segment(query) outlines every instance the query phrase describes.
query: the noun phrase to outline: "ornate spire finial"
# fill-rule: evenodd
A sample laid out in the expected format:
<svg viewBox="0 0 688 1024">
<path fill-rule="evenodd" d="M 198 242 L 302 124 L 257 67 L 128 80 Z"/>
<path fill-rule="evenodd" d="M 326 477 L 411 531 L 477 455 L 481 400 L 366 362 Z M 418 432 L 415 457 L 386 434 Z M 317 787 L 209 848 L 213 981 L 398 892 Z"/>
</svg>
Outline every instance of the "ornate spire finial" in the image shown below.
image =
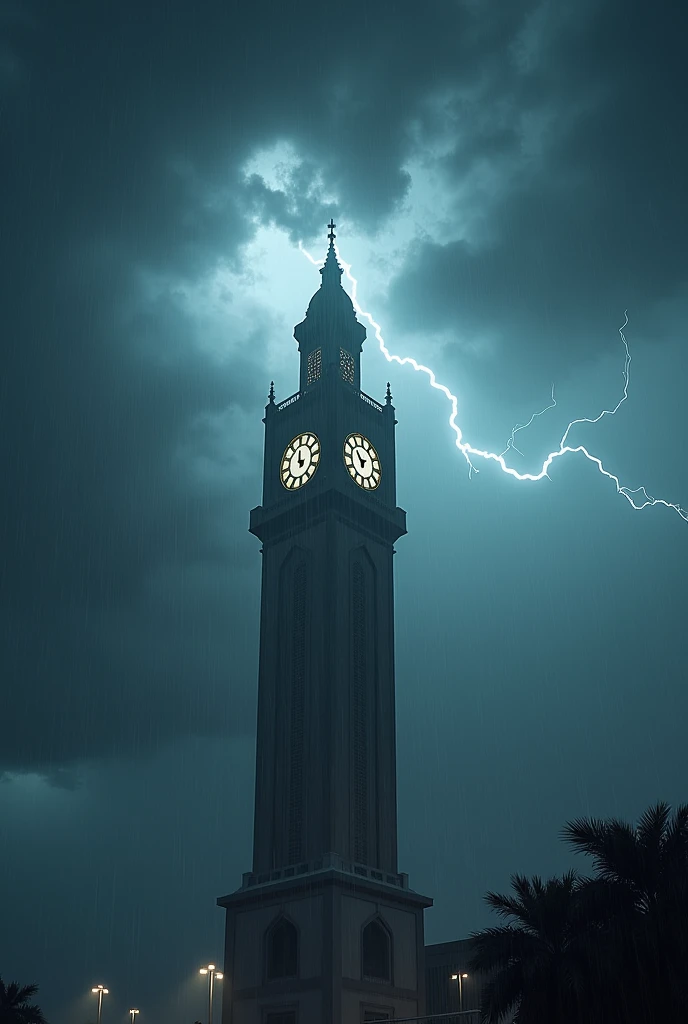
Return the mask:
<svg viewBox="0 0 688 1024">
<path fill-rule="evenodd" d="M 392 400 L 392 396 L 389 382 L 387 382 L 386 397 L 386 403 L 387 405 L 391 405 Z"/>
<path fill-rule="evenodd" d="M 271 381 L 270 385 L 269 394 L 269 404 L 274 404 L 275 397 L 274 388 L 274 381 Z"/>
<path fill-rule="evenodd" d="M 331 217 L 328 227 L 330 230 L 328 236 L 330 242 L 325 262 L 320 271 L 323 279 L 323 284 L 334 285 L 340 285 L 343 272 L 337 261 L 337 257 L 334 245 L 334 240 L 336 236 L 334 232 L 336 225 Z"/>
</svg>

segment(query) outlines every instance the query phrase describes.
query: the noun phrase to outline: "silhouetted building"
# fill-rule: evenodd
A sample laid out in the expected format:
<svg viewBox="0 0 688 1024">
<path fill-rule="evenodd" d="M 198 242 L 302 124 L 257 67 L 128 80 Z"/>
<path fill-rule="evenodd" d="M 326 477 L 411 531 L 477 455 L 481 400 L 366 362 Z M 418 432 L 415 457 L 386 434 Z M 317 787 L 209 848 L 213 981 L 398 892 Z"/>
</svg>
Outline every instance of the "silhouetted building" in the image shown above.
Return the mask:
<svg viewBox="0 0 688 1024">
<path fill-rule="evenodd" d="M 262 543 L 262 591 L 253 866 L 239 890 L 217 901 L 227 911 L 222 1024 L 347 1024 L 423 1014 L 425 981 L 423 912 L 433 901 L 410 890 L 397 864 L 393 566 L 394 542 L 406 532 L 406 513 L 395 505 L 395 412 L 388 387 L 384 405 L 360 391 L 360 355 L 366 334 L 343 287 L 334 245 L 334 224 L 330 224 L 330 243 L 319 289 L 312 298 L 304 321 L 294 328 L 300 354 L 300 391 L 277 405 L 272 387 L 265 413 L 263 504 L 251 511 L 250 530 Z"/>
<path fill-rule="evenodd" d="M 481 993 L 485 979 L 482 974 L 470 970 L 468 964 L 472 951 L 470 939 L 465 939 L 429 945 L 425 946 L 426 982 L 426 1015 L 440 1014 L 479 1009 Z M 479 1020 L 477 1015 L 464 1018 L 467 1022 Z"/>
</svg>

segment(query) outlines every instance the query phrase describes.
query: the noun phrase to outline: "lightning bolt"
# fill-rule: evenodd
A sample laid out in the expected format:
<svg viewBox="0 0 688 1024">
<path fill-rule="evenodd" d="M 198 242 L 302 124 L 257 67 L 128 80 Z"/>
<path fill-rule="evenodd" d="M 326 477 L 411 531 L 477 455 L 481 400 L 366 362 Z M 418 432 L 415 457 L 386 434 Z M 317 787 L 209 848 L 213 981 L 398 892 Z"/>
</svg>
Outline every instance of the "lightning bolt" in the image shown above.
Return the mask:
<svg viewBox="0 0 688 1024">
<path fill-rule="evenodd" d="M 507 442 L 506 447 L 500 456 L 505 456 L 511 448 L 523 457 L 523 453 L 515 445 L 515 434 L 520 431 L 528 428 L 533 422 L 537 418 L 556 406 L 555 391 L 555 387 L 552 383 L 551 398 L 551 403 L 539 412 L 533 413 L 527 423 L 515 425 Z"/>
<path fill-rule="evenodd" d="M 599 457 L 593 454 L 583 445 L 573 446 L 568 443 L 569 435 L 574 426 L 581 424 L 596 424 L 606 416 L 615 415 L 628 397 L 631 357 L 624 331 L 629 321 L 626 311 L 624 322 L 619 331 L 625 354 L 623 373 L 624 386 L 621 397 L 612 409 L 603 409 L 595 418 L 583 417 L 572 420 L 566 428 L 556 449 L 547 455 L 538 473 L 520 473 L 506 463 L 505 456 L 511 448 L 521 454 L 515 445 L 515 434 L 527 428 L 534 420 L 556 405 L 553 386 L 550 405 L 535 413 L 526 424 L 515 426 L 503 452 L 498 454 L 474 447 L 464 440 L 462 431 L 457 422 L 458 410 L 458 399 L 446 386 L 438 381 L 433 370 L 410 357 L 401 357 L 390 352 L 383 339 L 380 326 L 369 313 L 362 309 L 357 298 L 357 280 L 351 275 L 351 265 L 344 262 L 335 244 L 335 252 L 338 260 L 351 284 L 351 297 L 356 312 L 368 321 L 373 329 L 381 351 L 388 362 L 394 362 L 401 366 L 407 365 L 428 377 L 431 387 L 443 393 L 451 405 L 449 424 L 455 435 L 455 444 L 466 460 L 470 474 L 479 472 L 473 461 L 478 459 L 497 463 L 503 472 L 519 481 L 537 482 L 549 476 L 549 470 L 556 459 L 566 455 L 581 454 L 596 466 L 601 474 L 614 483 L 617 492 L 627 500 L 633 509 L 639 511 L 649 506 L 660 505 L 673 510 L 684 520 L 688 522 L 688 511 L 678 504 L 650 495 L 644 486 L 633 488 L 621 484 L 620 479 L 606 468 Z M 299 250 L 316 266 L 320 265 L 299 241 Z"/>
</svg>

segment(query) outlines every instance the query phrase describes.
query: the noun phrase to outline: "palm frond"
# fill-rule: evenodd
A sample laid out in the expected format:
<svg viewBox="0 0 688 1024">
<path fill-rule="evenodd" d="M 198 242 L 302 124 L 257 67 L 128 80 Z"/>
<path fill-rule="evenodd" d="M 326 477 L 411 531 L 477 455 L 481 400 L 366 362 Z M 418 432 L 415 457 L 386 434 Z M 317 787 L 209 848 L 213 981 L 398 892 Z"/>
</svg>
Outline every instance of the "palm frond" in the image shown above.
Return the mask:
<svg viewBox="0 0 688 1024">
<path fill-rule="evenodd" d="M 500 1024 L 509 1016 L 517 1011 L 522 998 L 523 988 L 523 980 L 519 966 L 511 966 L 486 982 L 483 988 L 481 996 L 481 1021 L 485 1024 Z"/>
<path fill-rule="evenodd" d="M 511 916 L 520 918 L 524 909 L 521 903 L 513 897 L 504 894 L 488 891 L 484 897 L 485 902 L 497 913 L 503 917 L 507 917 Z"/>
<path fill-rule="evenodd" d="M 670 815 L 670 806 L 666 803 L 660 802 L 644 811 L 639 819 L 636 828 L 637 842 L 644 848 L 651 851 L 660 850 L 663 842 L 667 825 Z"/>
<path fill-rule="evenodd" d="M 596 819 L 587 819 L 581 818 L 567 823 L 560 834 L 563 839 L 573 845 L 576 851 L 592 856 L 595 869 L 600 876 L 612 880 L 624 879 L 635 882 L 638 874 L 638 853 L 635 830 L 629 824 L 618 819 L 611 819 L 607 822 Z"/>
<path fill-rule="evenodd" d="M 24 1004 L 20 1012 L 21 1024 L 47 1024 L 46 1020 L 40 1007 L 36 1004 Z"/>
<path fill-rule="evenodd" d="M 0 977 L 0 1024 L 47 1024 L 39 1005 L 28 1001 L 38 992 L 38 985 L 32 984 L 21 986 L 16 982 L 11 982 L 6 985 Z"/>
<path fill-rule="evenodd" d="M 664 839 L 664 850 L 666 859 L 672 863 L 688 866 L 688 803 L 678 807 L 667 824 Z"/>
</svg>

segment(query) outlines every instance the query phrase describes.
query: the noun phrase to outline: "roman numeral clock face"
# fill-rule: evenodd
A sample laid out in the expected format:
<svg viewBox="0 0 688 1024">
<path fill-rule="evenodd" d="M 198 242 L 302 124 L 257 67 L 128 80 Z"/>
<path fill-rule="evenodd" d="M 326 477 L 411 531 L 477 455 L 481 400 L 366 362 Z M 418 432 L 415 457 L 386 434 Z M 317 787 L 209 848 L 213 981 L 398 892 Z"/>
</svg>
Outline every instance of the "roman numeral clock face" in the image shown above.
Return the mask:
<svg viewBox="0 0 688 1024">
<path fill-rule="evenodd" d="M 298 489 L 310 480 L 318 467 L 320 459 L 320 441 L 314 433 L 308 432 L 294 437 L 285 450 L 281 461 L 280 472 L 281 481 L 284 487 L 290 490 Z"/>
<path fill-rule="evenodd" d="M 381 465 L 379 457 L 373 445 L 363 434 L 350 434 L 344 442 L 343 455 L 347 471 L 359 487 L 366 490 L 373 490 L 377 488 L 381 479 Z"/>
</svg>

